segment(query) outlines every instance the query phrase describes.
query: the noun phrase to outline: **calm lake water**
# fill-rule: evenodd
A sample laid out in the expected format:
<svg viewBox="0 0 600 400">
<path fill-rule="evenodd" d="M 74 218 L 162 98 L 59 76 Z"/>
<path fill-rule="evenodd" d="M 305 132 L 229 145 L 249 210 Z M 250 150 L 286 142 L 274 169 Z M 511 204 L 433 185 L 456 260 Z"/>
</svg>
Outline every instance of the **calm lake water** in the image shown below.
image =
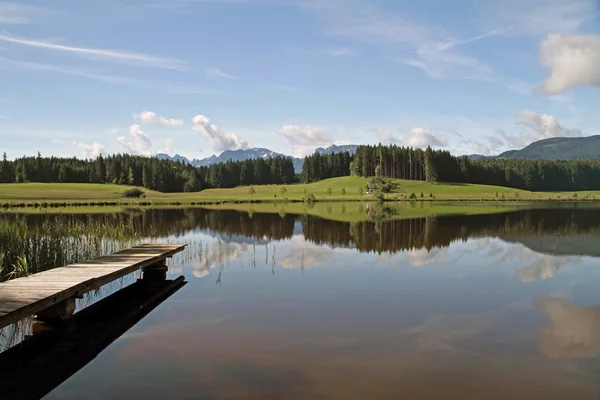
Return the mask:
<svg viewBox="0 0 600 400">
<path fill-rule="evenodd" d="M 539 207 L 486 215 L 434 217 L 345 223 L 302 215 L 254 214 L 193 209 L 130 211 L 112 215 L 0 215 L 4 222 L 26 226 L 30 230 L 45 224 L 73 223 L 133 226 L 139 242 L 149 235 L 157 241 L 190 243 L 185 253 L 171 262 L 169 279 L 183 274 L 190 282 L 49 395 L 48 399 L 111 399 L 134 398 L 157 399 L 348 399 L 352 398 L 433 399 L 597 399 L 600 395 L 600 244 L 600 208 L 583 206 Z M 115 238 L 107 234 L 95 245 L 99 253 L 113 248 L 105 243 Z M 38 249 L 46 261 L 59 246 L 55 249 Z"/>
</svg>

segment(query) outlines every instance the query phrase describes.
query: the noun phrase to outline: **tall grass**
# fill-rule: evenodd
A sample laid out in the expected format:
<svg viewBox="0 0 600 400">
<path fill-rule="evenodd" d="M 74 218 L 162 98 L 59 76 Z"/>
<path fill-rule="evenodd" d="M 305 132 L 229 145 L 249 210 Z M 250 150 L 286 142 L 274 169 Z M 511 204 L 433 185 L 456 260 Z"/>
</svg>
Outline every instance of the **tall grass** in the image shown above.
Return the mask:
<svg viewBox="0 0 600 400">
<path fill-rule="evenodd" d="M 0 280 L 4 280 L 24 276 L 87 259 L 95 258 L 151 239 L 143 236 L 135 228 L 124 224 L 116 225 L 106 224 L 101 221 L 89 221 L 85 222 L 69 219 L 46 220 L 41 225 L 29 226 L 24 219 L 16 219 L 10 220 L 0 219 Z"/>
</svg>

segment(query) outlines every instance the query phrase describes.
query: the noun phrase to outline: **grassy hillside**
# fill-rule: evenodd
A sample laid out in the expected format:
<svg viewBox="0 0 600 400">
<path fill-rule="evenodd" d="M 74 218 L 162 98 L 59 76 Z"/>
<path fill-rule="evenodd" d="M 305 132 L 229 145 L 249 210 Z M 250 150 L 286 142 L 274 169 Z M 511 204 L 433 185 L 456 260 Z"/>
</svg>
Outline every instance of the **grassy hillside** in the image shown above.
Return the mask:
<svg viewBox="0 0 600 400">
<path fill-rule="evenodd" d="M 565 137 L 545 139 L 533 143 L 520 150 L 513 150 L 502 153 L 497 157 L 504 158 L 548 159 L 564 159 L 568 160 L 600 158 L 600 135 L 595 136 L 568 138 Z"/>
<path fill-rule="evenodd" d="M 359 189 L 364 188 L 369 180 L 359 177 L 343 177 L 329 179 L 310 184 L 285 185 L 286 193 L 282 194 L 280 185 L 253 186 L 256 192 L 252 197 L 248 192 L 249 187 L 240 187 L 228 189 L 209 189 L 195 193 L 161 193 L 144 189 L 146 197 L 143 201 L 159 203 L 188 202 L 211 203 L 222 201 L 244 201 L 255 200 L 277 202 L 287 199 L 291 201 L 301 201 L 305 195 L 305 191 L 314 195 L 318 201 L 371 200 L 372 196 L 359 194 Z M 589 199 L 600 198 L 600 191 L 554 193 L 532 192 L 502 187 L 483 185 L 445 183 L 432 184 L 417 181 L 394 180 L 395 187 L 391 193 L 385 194 L 388 200 L 405 200 L 414 192 L 420 200 L 422 192 L 424 200 L 501 200 L 503 195 L 506 200 L 540 200 Z M 123 192 L 130 187 L 121 185 L 99 184 L 24 183 L 26 184 L 0 184 L 0 203 L 63 202 L 129 202 L 138 200 L 125 199 L 121 197 Z M 342 189 L 346 189 L 346 195 L 342 195 Z M 333 193 L 328 195 L 328 189 Z"/>
</svg>

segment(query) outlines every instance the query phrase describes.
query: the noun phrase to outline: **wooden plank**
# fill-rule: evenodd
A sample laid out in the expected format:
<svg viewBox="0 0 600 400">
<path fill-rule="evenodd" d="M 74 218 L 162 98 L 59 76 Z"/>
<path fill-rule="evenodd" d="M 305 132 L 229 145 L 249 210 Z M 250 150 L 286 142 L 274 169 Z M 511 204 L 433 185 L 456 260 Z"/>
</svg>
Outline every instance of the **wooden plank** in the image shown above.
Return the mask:
<svg viewBox="0 0 600 400">
<path fill-rule="evenodd" d="M 145 267 L 159 263 L 184 249 L 186 245 L 158 244 L 145 244 L 121 251 L 92 260 L 77 263 L 6 282 L 0 283 L 0 328 L 8 325 L 69 298 L 80 296 Z"/>
</svg>

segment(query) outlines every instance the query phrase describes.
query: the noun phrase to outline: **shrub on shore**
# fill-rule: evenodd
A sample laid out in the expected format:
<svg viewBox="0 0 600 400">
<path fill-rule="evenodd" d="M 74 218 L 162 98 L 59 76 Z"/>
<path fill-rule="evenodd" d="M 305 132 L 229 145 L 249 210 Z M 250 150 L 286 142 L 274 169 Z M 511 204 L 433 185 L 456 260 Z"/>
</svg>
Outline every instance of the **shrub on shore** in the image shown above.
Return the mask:
<svg viewBox="0 0 600 400">
<path fill-rule="evenodd" d="M 130 188 L 123 192 L 123 193 L 122 197 L 129 198 L 140 198 L 144 193 L 144 191 L 138 188 Z"/>
</svg>

